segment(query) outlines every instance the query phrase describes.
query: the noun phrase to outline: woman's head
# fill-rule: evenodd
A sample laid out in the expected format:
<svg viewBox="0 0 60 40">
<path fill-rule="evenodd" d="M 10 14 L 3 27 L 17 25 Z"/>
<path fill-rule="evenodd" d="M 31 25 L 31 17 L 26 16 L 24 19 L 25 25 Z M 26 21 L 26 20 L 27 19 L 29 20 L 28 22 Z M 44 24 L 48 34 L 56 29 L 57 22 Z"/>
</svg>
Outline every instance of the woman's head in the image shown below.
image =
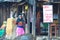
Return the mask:
<svg viewBox="0 0 60 40">
<path fill-rule="evenodd" d="M 22 17 L 22 15 L 20 15 L 17 17 L 21 19 Z"/>
</svg>

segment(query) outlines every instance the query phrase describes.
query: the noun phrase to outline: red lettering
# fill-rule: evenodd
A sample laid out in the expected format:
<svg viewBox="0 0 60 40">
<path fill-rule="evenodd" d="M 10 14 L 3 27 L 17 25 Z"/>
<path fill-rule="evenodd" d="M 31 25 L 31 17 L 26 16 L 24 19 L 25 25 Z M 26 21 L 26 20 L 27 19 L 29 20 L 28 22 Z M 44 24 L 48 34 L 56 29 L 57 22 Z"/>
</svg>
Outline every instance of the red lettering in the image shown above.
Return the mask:
<svg viewBox="0 0 60 40">
<path fill-rule="evenodd" d="M 44 6 L 44 8 L 50 8 L 48 6 Z"/>
</svg>

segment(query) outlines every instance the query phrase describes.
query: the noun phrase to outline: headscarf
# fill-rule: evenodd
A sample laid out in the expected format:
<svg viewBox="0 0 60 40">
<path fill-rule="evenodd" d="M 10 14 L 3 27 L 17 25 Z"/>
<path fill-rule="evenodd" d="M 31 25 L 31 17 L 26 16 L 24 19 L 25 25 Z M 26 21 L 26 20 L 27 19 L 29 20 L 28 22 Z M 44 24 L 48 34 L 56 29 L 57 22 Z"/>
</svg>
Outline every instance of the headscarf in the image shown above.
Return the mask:
<svg viewBox="0 0 60 40">
<path fill-rule="evenodd" d="M 17 21 L 17 25 L 20 21 L 23 22 L 23 20 L 22 15 L 19 15 Z"/>
</svg>

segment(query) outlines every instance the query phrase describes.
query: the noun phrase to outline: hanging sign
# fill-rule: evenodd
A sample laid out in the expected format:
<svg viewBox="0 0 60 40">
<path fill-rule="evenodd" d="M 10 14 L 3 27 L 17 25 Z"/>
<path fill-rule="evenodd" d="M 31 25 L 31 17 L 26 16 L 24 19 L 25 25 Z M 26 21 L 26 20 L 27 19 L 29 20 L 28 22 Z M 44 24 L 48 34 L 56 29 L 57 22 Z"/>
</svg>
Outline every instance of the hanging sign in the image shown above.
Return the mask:
<svg viewBox="0 0 60 40">
<path fill-rule="evenodd" d="M 53 6 L 51 5 L 43 5 L 43 21 L 44 23 L 48 23 L 53 22 Z"/>
</svg>

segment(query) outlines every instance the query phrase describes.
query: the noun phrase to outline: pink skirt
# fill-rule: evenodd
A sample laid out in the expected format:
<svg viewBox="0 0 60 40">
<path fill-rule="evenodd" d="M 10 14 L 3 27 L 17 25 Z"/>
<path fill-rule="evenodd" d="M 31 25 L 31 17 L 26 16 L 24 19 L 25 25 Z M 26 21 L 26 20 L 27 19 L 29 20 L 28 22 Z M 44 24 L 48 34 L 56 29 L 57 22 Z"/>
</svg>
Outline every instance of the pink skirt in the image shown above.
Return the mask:
<svg viewBox="0 0 60 40">
<path fill-rule="evenodd" d="M 19 36 L 23 35 L 24 33 L 25 35 L 24 29 L 22 28 L 17 27 L 16 31 L 16 35 Z"/>
</svg>

